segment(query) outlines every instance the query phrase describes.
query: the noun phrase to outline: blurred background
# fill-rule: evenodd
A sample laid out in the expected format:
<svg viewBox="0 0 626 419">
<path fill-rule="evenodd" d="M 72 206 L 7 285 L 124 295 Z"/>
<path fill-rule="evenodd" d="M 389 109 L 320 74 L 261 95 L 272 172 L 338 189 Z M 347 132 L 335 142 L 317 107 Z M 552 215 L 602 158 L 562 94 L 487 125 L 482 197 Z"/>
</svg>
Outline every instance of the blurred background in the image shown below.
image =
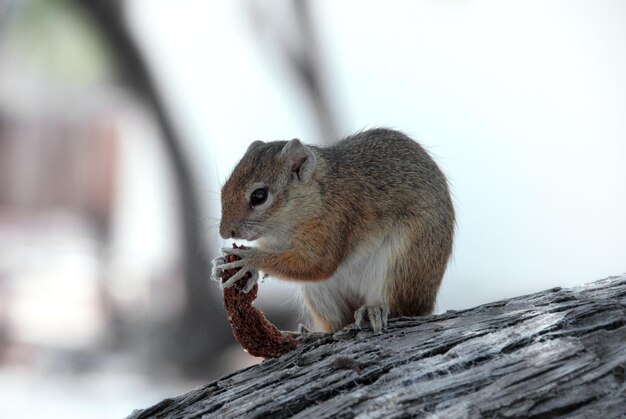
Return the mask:
<svg viewBox="0 0 626 419">
<path fill-rule="evenodd" d="M 363 128 L 383 126 L 401 129 L 425 145 L 449 177 L 459 218 L 455 250 L 440 293 L 438 312 L 462 308 L 555 286 L 570 286 L 626 272 L 626 4 L 622 1 L 397 1 L 125 0 L 0 0 L 0 417 L 99 418 L 120 417 L 257 361 L 235 344 L 222 308 L 220 290 L 209 279 L 209 262 L 226 243 L 218 235 L 220 187 L 251 141 L 295 138 L 322 146 Z M 293 329 L 302 320 L 294 286 L 270 279 L 261 285 L 258 305 L 280 328 Z"/>
</svg>

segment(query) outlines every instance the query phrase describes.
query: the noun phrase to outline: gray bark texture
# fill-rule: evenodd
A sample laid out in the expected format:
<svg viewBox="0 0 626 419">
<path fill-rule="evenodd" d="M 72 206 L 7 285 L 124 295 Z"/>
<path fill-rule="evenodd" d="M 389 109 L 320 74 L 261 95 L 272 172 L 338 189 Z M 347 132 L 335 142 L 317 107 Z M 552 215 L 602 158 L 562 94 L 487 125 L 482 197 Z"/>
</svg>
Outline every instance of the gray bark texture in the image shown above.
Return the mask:
<svg viewBox="0 0 626 419">
<path fill-rule="evenodd" d="M 398 418 L 421 417 L 448 418 L 509 417 L 584 417 L 603 418 L 626 417 L 626 274 L 568 289 L 555 288 L 533 294 L 500 301 L 465 310 L 430 316 L 391 319 L 387 333 L 377 334 L 350 326 L 334 334 L 313 333 L 300 337 L 301 347 L 285 355 L 239 371 L 183 395 L 163 401 L 147 409 L 133 412 L 129 418 L 278 418 L 289 417 L 312 418 Z"/>
</svg>

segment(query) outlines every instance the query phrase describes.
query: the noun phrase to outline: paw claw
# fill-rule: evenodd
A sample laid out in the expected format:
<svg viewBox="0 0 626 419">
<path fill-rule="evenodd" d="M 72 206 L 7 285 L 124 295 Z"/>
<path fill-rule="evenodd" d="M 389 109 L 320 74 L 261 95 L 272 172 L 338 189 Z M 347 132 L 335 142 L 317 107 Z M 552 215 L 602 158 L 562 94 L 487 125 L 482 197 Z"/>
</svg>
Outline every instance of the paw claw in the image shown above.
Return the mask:
<svg viewBox="0 0 626 419">
<path fill-rule="evenodd" d="M 239 271 L 234 274 L 234 275 L 224 282 L 222 284 L 222 288 L 229 288 L 231 287 L 242 278 L 243 278 L 247 271 L 243 269 L 240 269 Z"/>
<path fill-rule="evenodd" d="M 223 275 L 223 271 L 222 267 L 226 262 L 224 258 L 222 257 L 218 257 L 214 259 L 213 259 L 211 263 L 212 263 L 211 279 L 218 282 L 220 281 Z"/>
<path fill-rule="evenodd" d="M 243 290 L 244 293 L 247 293 L 251 291 L 257 283 L 259 278 L 259 272 L 255 270 L 251 271 L 250 270 L 251 276 L 248 280 Z"/>
<path fill-rule="evenodd" d="M 238 260 L 231 262 L 226 262 L 223 264 L 218 267 L 223 271 L 230 269 L 238 268 L 242 268 L 243 267 L 247 264 L 245 260 L 241 259 L 243 260 Z"/>
</svg>

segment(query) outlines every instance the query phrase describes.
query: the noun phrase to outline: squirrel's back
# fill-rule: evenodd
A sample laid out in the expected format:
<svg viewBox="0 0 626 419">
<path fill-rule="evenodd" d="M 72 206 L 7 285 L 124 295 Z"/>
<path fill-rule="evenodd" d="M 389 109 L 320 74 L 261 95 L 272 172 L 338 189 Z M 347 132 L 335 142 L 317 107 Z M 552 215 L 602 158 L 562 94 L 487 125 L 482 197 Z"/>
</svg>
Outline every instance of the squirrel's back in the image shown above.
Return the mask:
<svg viewBox="0 0 626 419">
<path fill-rule="evenodd" d="M 379 215 L 384 217 L 386 213 L 394 217 L 403 211 L 410 215 L 419 212 L 422 217 L 430 208 L 435 212 L 444 212 L 453 218 L 453 210 L 446 178 L 432 158 L 418 143 L 399 131 L 378 128 L 360 132 L 346 138 L 327 148 L 318 149 L 327 166 L 323 177 L 333 178 L 333 182 L 325 186 L 329 196 L 345 196 L 347 191 L 352 191 L 348 195 L 356 204 L 368 206 Z"/>
</svg>

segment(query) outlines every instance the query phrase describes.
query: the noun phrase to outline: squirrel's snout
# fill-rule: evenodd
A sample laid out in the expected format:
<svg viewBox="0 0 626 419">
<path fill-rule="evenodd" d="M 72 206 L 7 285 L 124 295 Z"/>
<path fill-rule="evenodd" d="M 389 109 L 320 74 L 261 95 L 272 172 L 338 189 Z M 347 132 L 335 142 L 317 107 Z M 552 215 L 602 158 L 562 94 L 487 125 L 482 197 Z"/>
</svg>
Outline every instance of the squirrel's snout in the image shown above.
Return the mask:
<svg viewBox="0 0 626 419">
<path fill-rule="evenodd" d="M 223 220 L 220 224 L 220 236 L 224 239 L 234 238 L 236 234 L 236 232 L 234 228 L 229 223 L 225 223 Z"/>
<path fill-rule="evenodd" d="M 234 238 L 235 234 L 235 231 L 233 230 L 229 232 L 228 231 L 224 232 L 220 232 L 220 234 L 223 239 L 227 239 Z"/>
<path fill-rule="evenodd" d="M 235 239 L 254 240 L 258 237 L 254 232 L 249 230 L 242 221 L 236 222 L 225 222 L 223 219 L 220 225 L 220 234 L 223 239 Z"/>
</svg>

